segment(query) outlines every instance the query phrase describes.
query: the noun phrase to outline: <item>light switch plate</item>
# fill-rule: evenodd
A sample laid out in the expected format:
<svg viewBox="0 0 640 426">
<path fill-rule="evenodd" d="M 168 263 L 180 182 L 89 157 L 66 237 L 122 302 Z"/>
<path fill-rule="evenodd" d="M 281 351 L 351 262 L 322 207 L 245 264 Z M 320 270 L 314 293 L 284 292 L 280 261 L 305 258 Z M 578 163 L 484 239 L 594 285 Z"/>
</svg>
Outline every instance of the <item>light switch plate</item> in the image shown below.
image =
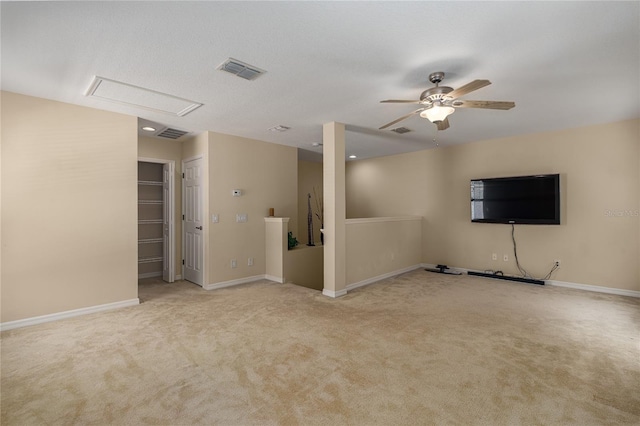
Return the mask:
<svg viewBox="0 0 640 426">
<path fill-rule="evenodd" d="M 212 223 L 219 223 L 219 215 L 217 214 L 212 214 Z"/>
</svg>

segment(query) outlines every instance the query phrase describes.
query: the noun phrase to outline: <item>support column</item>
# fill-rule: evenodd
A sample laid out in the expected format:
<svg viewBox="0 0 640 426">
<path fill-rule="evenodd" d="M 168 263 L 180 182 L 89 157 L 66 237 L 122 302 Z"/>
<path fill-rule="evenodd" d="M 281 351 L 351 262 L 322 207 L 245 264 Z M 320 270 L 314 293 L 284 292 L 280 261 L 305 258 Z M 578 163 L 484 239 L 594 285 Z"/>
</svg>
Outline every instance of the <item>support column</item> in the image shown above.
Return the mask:
<svg viewBox="0 0 640 426">
<path fill-rule="evenodd" d="M 345 232 L 346 210 L 345 181 L 345 124 L 332 122 L 323 125 L 323 191 L 324 213 L 324 283 L 323 294 L 334 298 L 346 295 L 346 239 Z"/>
</svg>

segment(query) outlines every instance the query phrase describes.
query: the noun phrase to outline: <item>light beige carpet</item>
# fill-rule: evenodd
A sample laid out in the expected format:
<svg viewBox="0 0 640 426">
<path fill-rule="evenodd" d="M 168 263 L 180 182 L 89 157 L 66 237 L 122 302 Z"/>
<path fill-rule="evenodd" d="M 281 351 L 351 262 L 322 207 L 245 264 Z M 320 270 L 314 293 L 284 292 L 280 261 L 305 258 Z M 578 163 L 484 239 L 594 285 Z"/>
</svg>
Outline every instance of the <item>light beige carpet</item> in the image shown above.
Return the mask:
<svg viewBox="0 0 640 426">
<path fill-rule="evenodd" d="M 1 423 L 5 425 L 139 424 L 300 425 L 601 425 L 640 424 L 640 305 L 637 299 L 551 287 L 543 287 L 475 277 L 441 275 L 418 270 L 350 292 L 336 301 L 307 288 L 265 281 L 211 292 L 185 282 L 170 284 L 152 282 L 140 285 L 141 305 L 1 333 Z"/>
</svg>

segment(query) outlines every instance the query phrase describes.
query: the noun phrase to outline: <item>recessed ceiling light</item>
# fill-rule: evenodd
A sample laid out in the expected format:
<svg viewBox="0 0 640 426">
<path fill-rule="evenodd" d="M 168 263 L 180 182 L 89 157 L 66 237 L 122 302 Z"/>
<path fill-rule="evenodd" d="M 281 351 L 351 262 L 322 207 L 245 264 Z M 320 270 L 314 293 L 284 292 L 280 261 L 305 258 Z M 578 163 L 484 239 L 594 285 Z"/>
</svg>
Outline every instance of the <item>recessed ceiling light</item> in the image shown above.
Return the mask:
<svg viewBox="0 0 640 426">
<path fill-rule="evenodd" d="M 149 132 L 153 132 L 157 130 L 156 129 L 152 127 L 148 126 L 144 126 L 146 127 L 142 127 L 142 130 Z"/>
<path fill-rule="evenodd" d="M 350 159 L 354 159 L 358 157 L 355 155 L 350 155 L 349 157 Z"/>
</svg>

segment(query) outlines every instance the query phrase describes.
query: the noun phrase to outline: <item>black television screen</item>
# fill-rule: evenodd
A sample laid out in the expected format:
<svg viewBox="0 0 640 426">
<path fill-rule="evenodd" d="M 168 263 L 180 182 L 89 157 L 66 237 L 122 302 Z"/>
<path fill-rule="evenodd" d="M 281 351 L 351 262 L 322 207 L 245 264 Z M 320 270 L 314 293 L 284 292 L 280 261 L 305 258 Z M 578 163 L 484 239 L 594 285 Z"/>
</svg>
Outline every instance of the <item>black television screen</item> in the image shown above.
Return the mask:
<svg viewBox="0 0 640 426">
<path fill-rule="evenodd" d="M 471 180 L 471 222 L 518 224 L 560 224 L 560 181 L 559 174 L 527 176 L 500 178 L 478 179 Z"/>
</svg>

